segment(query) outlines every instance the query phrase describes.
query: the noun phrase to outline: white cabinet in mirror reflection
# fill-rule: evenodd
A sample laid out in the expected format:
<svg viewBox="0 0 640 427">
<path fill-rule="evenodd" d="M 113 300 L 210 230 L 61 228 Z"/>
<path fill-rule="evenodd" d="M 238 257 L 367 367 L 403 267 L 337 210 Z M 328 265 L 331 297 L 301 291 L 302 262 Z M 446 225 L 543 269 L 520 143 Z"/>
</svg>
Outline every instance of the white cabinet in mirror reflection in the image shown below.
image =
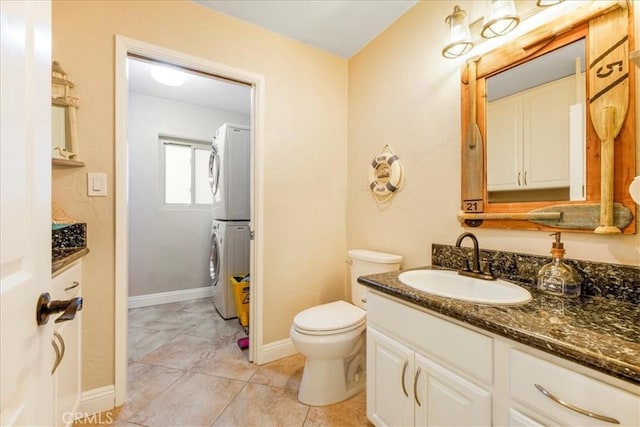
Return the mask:
<svg viewBox="0 0 640 427">
<path fill-rule="evenodd" d="M 533 190 L 537 190 L 543 200 L 584 200 L 584 104 L 577 103 L 580 81 L 584 75 L 570 76 L 487 103 L 487 189 L 490 201 L 518 201 L 518 192 L 525 190 L 529 201 Z"/>
</svg>

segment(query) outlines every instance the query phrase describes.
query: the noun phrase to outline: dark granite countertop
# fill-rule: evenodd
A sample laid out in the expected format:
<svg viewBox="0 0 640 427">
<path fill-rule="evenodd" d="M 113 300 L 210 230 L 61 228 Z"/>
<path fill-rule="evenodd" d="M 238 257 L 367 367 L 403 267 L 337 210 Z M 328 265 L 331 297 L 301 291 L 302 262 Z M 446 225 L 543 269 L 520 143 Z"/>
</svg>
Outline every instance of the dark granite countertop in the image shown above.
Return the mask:
<svg viewBox="0 0 640 427">
<path fill-rule="evenodd" d="M 476 304 L 432 295 L 413 289 L 401 283 L 398 278 L 399 272 L 391 272 L 359 277 L 359 282 L 381 292 L 490 332 L 538 349 L 640 386 L 640 307 L 636 304 L 603 297 L 584 297 L 570 299 L 547 295 L 530 286 L 524 286 L 532 293 L 532 300 L 524 304 L 504 306 Z"/>
<path fill-rule="evenodd" d="M 60 270 L 65 267 L 89 253 L 89 249 L 86 247 L 67 247 L 63 248 L 56 248 L 52 249 L 52 274 L 56 273 Z"/>
</svg>

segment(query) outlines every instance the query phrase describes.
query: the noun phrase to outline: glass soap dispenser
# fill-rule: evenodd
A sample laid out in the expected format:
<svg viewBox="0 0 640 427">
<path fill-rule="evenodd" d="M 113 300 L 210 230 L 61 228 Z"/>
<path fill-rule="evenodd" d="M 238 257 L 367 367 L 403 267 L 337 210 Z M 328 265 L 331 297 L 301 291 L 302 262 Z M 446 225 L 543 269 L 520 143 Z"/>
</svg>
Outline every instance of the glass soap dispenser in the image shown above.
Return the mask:
<svg viewBox="0 0 640 427">
<path fill-rule="evenodd" d="M 539 269 L 537 277 L 537 288 L 544 292 L 551 294 L 567 297 L 578 297 L 581 292 L 580 277 L 571 267 L 563 262 L 563 258 L 565 251 L 561 238 L 561 232 L 551 233 L 551 237 L 555 235 L 555 241 L 552 245 L 551 253 L 553 260 Z"/>
</svg>

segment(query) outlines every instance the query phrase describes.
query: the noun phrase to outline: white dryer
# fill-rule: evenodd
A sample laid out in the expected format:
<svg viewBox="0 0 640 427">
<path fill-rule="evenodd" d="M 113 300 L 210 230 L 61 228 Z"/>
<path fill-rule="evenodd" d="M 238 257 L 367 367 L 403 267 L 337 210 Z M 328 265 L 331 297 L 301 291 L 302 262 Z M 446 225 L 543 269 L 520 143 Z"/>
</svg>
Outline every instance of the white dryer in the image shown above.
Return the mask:
<svg viewBox="0 0 640 427">
<path fill-rule="evenodd" d="M 250 187 L 251 165 L 251 134 L 249 128 L 245 126 L 229 124 L 224 124 L 217 131 L 213 140 L 209 164 L 209 176 L 213 196 L 212 209 L 213 219 L 228 220 L 250 220 Z"/>
<path fill-rule="evenodd" d="M 237 313 L 230 276 L 244 276 L 250 273 L 250 230 L 248 221 L 220 221 L 214 220 L 212 225 L 211 236 L 210 269 L 211 283 L 213 290 L 213 302 L 216 309 L 223 319 L 229 319 L 237 317 Z"/>
</svg>

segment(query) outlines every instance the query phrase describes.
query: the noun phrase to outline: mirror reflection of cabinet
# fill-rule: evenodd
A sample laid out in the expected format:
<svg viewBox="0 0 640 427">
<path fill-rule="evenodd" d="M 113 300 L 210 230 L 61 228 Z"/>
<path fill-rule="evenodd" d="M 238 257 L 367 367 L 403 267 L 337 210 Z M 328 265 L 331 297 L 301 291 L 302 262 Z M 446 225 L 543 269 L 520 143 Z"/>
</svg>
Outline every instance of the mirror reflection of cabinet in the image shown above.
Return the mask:
<svg viewBox="0 0 640 427">
<path fill-rule="evenodd" d="M 57 61 L 54 61 L 52 67 L 52 137 L 51 141 L 52 153 L 52 161 L 54 165 L 71 166 L 84 166 L 83 162 L 78 160 L 78 142 L 76 120 L 76 110 L 79 105 L 79 100 L 71 95 L 70 90 L 75 86 L 69 77 L 62 69 Z"/>
<path fill-rule="evenodd" d="M 582 38 L 577 41 L 554 50 L 549 53 L 489 77 L 486 81 L 487 189 L 489 202 L 518 202 L 584 200 L 585 187 L 584 182 L 586 91 L 585 72 L 586 40 Z"/>
<path fill-rule="evenodd" d="M 593 232 L 601 218 L 601 140 L 595 131 L 589 105 L 595 99 L 593 89 L 582 83 L 592 73 L 591 64 L 604 57 L 604 64 L 623 62 L 626 74 L 622 76 L 630 88 L 628 108 L 624 122 L 614 144 L 613 193 L 615 225 L 625 234 L 636 233 L 635 205 L 626 191 L 635 173 L 635 68 L 626 66 L 630 59 L 617 46 L 626 46 L 633 51 L 633 4 L 624 9 L 628 23 L 624 39 L 603 56 L 595 58 L 589 48 L 585 50 L 584 64 L 578 73 L 574 56 L 568 61 L 576 82 L 555 93 L 551 105 L 542 94 L 535 107 L 538 111 L 555 109 L 554 117 L 569 116 L 568 120 L 553 124 L 547 119 L 536 118 L 538 114 L 525 111 L 534 105 L 523 98 L 494 104 L 489 99 L 491 80 L 503 73 L 553 53 L 581 40 L 588 47 L 593 45 L 590 41 L 590 29 L 594 21 L 620 9 L 620 3 L 608 1 L 585 3 L 567 14 L 549 22 L 492 51 L 468 61 L 464 66 L 461 77 L 462 111 L 462 203 L 458 218 L 465 226 L 490 228 Z M 550 127 L 556 127 L 570 136 L 563 138 L 562 148 L 551 142 Z M 531 86 L 550 84 L 558 78 Z M 576 101 L 558 101 L 566 96 Z M 543 120 L 543 125 L 531 124 Z M 537 165 L 544 166 L 535 172 Z"/>
<path fill-rule="evenodd" d="M 501 202 L 548 200 L 570 200 L 570 155 L 580 165 L 579 157 L 584 158 L 584 141 L 578 141 L 579 150 L 570 151 L 570 112 L 576 103 L 575 91 L 576 87 L 576 76 L 570 76 L 547 84 L 495 100 L 487 102 L 487 189 L 489 202 Z M 582 123 L 583 102 L 579 104 L 577 120 Z M 584 188 L 584 181 L 580 180 L 573 184 L 578 186 L 581 194 Z"/>
</svg>

